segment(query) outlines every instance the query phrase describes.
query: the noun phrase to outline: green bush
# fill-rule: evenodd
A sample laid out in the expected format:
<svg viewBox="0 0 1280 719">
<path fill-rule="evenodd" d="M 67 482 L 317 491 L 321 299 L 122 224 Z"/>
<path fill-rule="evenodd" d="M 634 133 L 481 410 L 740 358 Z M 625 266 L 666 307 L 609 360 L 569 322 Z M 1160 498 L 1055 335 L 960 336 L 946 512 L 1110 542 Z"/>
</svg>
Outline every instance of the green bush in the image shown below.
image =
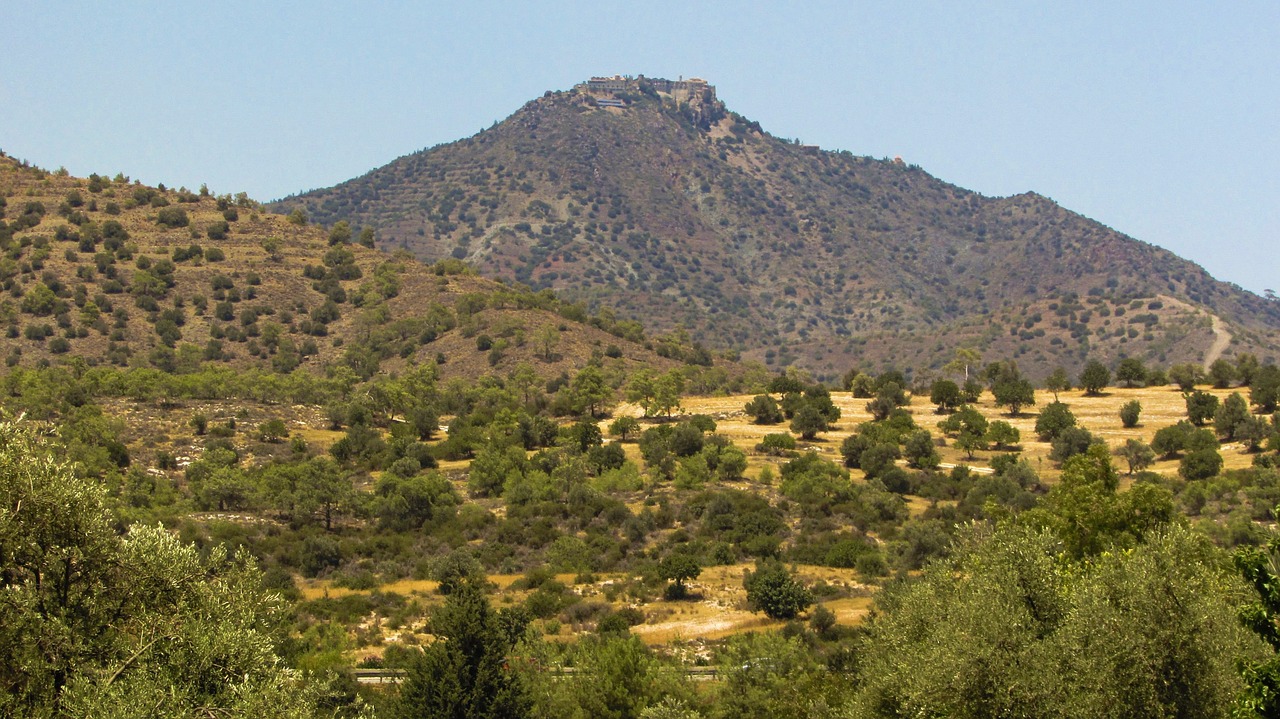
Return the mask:
<svg viewBox="0 0 1280 719">
<path fill-rule="evenodd" d="M 1121 408 L 1119 413 L 1123 426 L 1127 428 L 1137 427 L 1142 409 L 1140 402 L 1135 399 L 1124 404 Z"/>
<path fill-rule="evenodd" d="M 183 227 L 187 227 L 190 222 L 188 215 L 184 209 L 177 207 L 166 207 L 159 210 L 157 214 L 157 224 L 171 229 Z"/>
<path fill-rule="evenodd" d="M 757 562 L 755 571 L 746 573 L 742 584 L 746 590 L 748 603 L 756 611 L 760 611 L 774 619 L 793 619 L 813 603 L 813 596 L 786 568 L 779 560 L 763 560 Z"/>
<path fill-rule="evenodd" d="M 755 446 L 755 451 L 775 456 L 792 456 L 796 450 L 797 444 L 795 438 L 791 435 L 787 433 L 774 433 L 764 435 L 761 442 Z"/>
</svg>

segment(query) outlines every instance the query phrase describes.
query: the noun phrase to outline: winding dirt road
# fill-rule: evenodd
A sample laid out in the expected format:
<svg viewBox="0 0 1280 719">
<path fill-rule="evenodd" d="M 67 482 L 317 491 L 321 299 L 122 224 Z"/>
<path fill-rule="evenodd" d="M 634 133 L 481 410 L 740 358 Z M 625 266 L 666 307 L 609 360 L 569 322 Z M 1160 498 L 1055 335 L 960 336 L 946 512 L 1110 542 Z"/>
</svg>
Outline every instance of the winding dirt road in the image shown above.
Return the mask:
<svg viewBox="0 0 1280 719">
<path fill-rule="evenodd" d="M 1232 341 L 1233 337 L 1219 317 L 1215 315 L 1210 315 L 1212 322 L 1212 330 L 1215 336 L 1215 340 L 1206 353 L 1204 360 L 1204 369 L 1207 371 L 1214 362 L 1221 357 L 1223 353 Z"/>
</svg>

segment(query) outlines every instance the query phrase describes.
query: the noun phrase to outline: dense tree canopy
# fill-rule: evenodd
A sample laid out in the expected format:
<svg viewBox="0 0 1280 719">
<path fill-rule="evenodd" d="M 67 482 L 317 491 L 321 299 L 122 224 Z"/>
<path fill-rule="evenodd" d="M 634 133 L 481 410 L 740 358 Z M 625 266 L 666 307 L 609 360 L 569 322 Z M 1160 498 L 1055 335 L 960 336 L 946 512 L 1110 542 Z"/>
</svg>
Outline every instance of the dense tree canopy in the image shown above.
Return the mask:
<svg viewBox="0 0 1280 719">
<path fill-rule="evenodd" d="M 316 696 L 299 677 L 283 669 L 275 653 L 279 597 L 265 591 L 254 563 L 245 556 L 229 556 L 221 547 L 205 555 L 158 527 L 133 527 L 125 537 L 116 534 L 106 510 L 103 488 L 92 480 L 80 478 L 26 425 L 0 422 L 0 637 L 0 716 L 192 717 L 209 715 L 311 717 Z"/>
<path fill-rule="evenodd" d="M 1165 716 L 1227 717 L 1242 686 L 1233 656 L 1258 656 L 1259 646 L 1239 626 L 1225 589 L 1233 584 L 1214 548 L 1187 530 L 1174 527 L 1157 532 L 1132 552 L 1109 554 L 1089 564 L 1064 561 L 1061 546 L 1053 535 L 1013 526 L 995 530 L 978 527 L 970 529 L 950 559 L 931 565 L 922 580 L 887 589 L 879 599 L 880 612 L 869 625 L 857 711 L 858 716 L 1038 717 Z"/>
</svg>

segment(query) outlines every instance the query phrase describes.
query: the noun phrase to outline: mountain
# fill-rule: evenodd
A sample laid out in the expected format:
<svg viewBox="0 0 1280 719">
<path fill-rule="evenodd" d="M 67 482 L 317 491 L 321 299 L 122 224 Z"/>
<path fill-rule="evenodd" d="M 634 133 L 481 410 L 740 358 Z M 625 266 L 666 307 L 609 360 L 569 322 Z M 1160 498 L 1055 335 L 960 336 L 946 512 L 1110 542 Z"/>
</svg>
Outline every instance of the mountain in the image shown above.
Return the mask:
<svg viewBox="0 0 1280 719">
<path fill-rule="evenodd" d="M 536 292 L 480 277 L 455 259 L 428 267 L 404 253 L 387 254 L 351 241 L 347 235 L 267 212 L 251 200 L 143 185 L 122 176 L 78 178 L 29 166 L 0 153 L 0 332 L 0 352 L 9 367 L 65 361 L 189 372 L 205 363 L 281 373 L 346 365 L 365 378 L 379 371 L 398 371 L 410 362 L 438 362 L 441 379 L 473 379 L 487 372 L 505 376 L 525 362 L 542 378 L 555 379 L 577 371 L 594 357 L 619 376 L 641 366 L 663 371 L 690 357 L 708 365 L 707 357 L 673 338 L 646 338 L 639 324 L 615 320 L 608 311 L 589 318 L 580 306 L 561 301 L 549 292 Z"/>
<path fill-rule="evenodd" d="M 551 289 L 592 306 L 611 305 L 625 316 L 664 330 L 685 330 L 715 347 L 728 348 L 777 368 L 794 363 L 830 380 L 852 367 L 937 370 L 961 345 L 981 350 L 987 359 L 1014 359 L 1032 376 L 1042 376 L 1059 364 L 1076 371 L 1089 357 L 1112 361 L 1129 355 L 1165 364 L 1250 352 L 1265 358 L 1280 355 L 1280 304 L 1215 280 L 1201 268 L 1162 249 L 1123 235 L 1034 193 L 994 199 L 947 183 L 910 164 L 823 150 L 773 137 L 756 123 L 727 110 L 711 85 L 640 78 L 595 78 L 568 91 L 545 93 L 493 127 L 467 139 L 413 153 L 335 187 L 299 194 L 269 205 L 280 213 L 302 209 L 313 221 L 373 228 L 381 248 L 404 249 L 425 260 L 461 258 L 485 275 Z"/>
</svg>

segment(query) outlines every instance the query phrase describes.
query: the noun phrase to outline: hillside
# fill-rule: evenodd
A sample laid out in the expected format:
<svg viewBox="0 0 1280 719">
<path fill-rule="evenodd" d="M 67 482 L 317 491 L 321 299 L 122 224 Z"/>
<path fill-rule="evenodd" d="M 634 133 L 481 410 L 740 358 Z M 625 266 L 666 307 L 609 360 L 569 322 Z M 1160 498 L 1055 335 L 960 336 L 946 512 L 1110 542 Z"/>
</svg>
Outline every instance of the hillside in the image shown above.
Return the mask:
<svg viewBox="0 0 1280 719">
<path fill-rule="evenodd" d="M 362 377 L 416 363 L 438 362 L 442 380 L 508 374 L 524 362 L 547 379 L 576 371 L 596 354 L 624 374 L 639 365 L 660 370 L 679 364 L 646 348 L 643 330 L 637 323 L 617 323 L 608 312 L 594 318 L 548 293 L 537 293 L 481 278 L 456 261 L 427 267 L 406 254 L 388 255 L 322 229 L 267 212 L 250 200 L 139 185 L 124 177 L 83 179 L 45 171 L 0 155 L 0 279 L 5 293 L 0 301 L 0 351 L 9 366 L 29 366 L 73 357 L 75 362 L 189 371 L 206 362 L 287 373 L 299 368 L 318 371 L 344 363 Z"/>
<path fill-rule="evenodd" d="M 1214 279 L 1199 267 L 1155 246 L 1129 238 L 1034 193 L 993 199 L 938 180 L 914 165 L 821 150 L 774 137 L 747 119 L 728 111 L 709 88 L 701 93 L 662 93 L 660 81 L 586 84 L 534 100 L 497 125 L 470 138 L 407 155 L 346 183 L 280 200 L 270 207 L 284 213 L 301 207 L 313 221 L 373 228 L 380 247 L 406 250 L 423 259 L 462 258 L 485 275 L 511 279 L 595 305 L 611 305 L 624 315 L 665 330 L 684 327 L 703 341 L 779 367 L 794 363 L 830 380 L 852 367 L 934 370 L 948 360 L 957 346 L 976 347 L 990 359 L 1015 358 L 1031 376 L 1043 376 L 1058 364 L 1075 373 L 1089 356 L 1109 361 L 1129 355 L 1164 364 L 1211 359 L 1215 345 L 1225 344 L 1226 356 L 1245 351 L 1272 358 L 1280 354 L 1280 305 Z"/>
</svg>

